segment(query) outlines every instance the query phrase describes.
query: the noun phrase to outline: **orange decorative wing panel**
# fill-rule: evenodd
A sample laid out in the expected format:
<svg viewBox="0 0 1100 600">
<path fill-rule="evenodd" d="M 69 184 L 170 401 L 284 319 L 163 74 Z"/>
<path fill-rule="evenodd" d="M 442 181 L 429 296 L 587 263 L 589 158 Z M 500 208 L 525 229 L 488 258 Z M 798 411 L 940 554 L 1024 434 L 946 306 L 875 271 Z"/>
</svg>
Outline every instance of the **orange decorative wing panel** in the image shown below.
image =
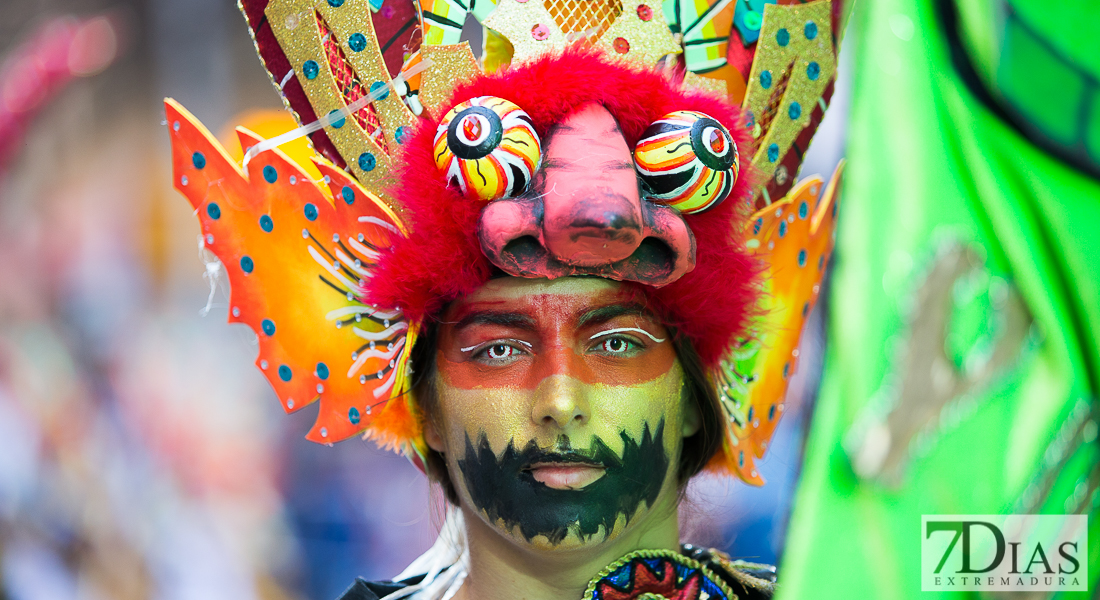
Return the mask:
<svg viewBox="0 0 1100 600">
<path fill-rule="evenodd" d="M 407 356 L 417 334 L 400 312 L 364 303 L 364 290 L 379 252 L 405 231 L 401 220 L 378 198 L 337 167 L 315 158 L 324 180 L 317 181 L 279 150 L 263 151 L 242 169 L 203 125 L 174 100 L 165 101 L 172 146 L 175 187 L 190 200 L 200 222 L 203 243 L 224 265 L 231 288 L 229 321 L 247 324 L 259 338 L 259 353 L 256 362 L 289 413 L 318 400 L 318 416 L 306 439 L 328 444 L 362 432 L 392 447 L 415 437 L 415 418 L 407 401 Z M 261 140 L 246 130 L 237 129 L 243 147 L 248 148 Z"/>
</svg>

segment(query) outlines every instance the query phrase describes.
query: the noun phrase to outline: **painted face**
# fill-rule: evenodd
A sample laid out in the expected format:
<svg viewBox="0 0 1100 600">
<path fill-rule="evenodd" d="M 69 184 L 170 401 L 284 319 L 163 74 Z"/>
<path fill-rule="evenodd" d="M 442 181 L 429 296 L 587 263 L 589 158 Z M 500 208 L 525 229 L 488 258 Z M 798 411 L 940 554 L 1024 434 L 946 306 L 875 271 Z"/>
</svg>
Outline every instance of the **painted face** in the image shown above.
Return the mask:
<svg viewBox="0 0 1100 600">
<path fill-rule="evenodd" d="M 676 470 L 683 438 L 698 429 L 698 415 L 684 397 L 684 376 L 666 328 L 643 308 L 627 300 L 619 283 L 596 278 L 543 280 L 504 278 L 495 280 L 445 311 L 436 358 L 438 403 L 426 436 L 431 447 L 444 453 L 462 504 L 476 512 L 485 522 L 513 540 L 546 548 L 565 548 L 607 541 L 642 523 L 650 515 L 676 506 L 677 486 Z"/>
</svg>

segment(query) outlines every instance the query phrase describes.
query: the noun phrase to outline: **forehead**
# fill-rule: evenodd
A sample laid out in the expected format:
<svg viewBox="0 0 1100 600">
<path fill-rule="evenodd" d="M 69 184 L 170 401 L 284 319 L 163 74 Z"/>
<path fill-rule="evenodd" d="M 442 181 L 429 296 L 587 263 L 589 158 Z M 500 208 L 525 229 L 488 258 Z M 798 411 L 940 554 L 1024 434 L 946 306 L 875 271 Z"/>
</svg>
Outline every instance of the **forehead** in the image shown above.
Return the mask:
<svg viewBox="0 0 1100 600">
<path fill-rule="evenodd" d="M 619 124 L 607 109 L 597 104 L 589 104 L 565 118 L 550 129 L 546 143 L 547 154 L 575 151 L 587 151 L 595 147 L 599 148 L 628 149 Z"/>
<path fill-rule="evenodd" d="M 536 317 L 557 317 L 577 315 L 598 308 L 613 305 L 634 303 L 634 296 L 621 282 L 595 277 L 565 277 L 556 279 L 507 277 L 491 280 L 470 295 L 453 303 L 446 312 L 444 322 L 454 323 L 470 313 L 481 311 L 529 313 Z"/>
</svg>

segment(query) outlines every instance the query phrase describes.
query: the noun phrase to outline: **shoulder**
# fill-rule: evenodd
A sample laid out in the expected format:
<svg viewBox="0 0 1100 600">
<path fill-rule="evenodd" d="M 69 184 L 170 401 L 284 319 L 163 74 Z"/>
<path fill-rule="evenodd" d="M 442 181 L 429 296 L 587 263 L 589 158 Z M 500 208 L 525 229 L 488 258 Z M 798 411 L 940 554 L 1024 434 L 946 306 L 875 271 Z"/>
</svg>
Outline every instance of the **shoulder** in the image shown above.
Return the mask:
<svg viewBox="0 0 1100 600">
<path fill-rule="evenodd" d="M 767 600 L 772 598 L 776 589 L 776 570 L 774 566 L 738 560 L 734 560 L 726 554 L 717 550 L 684 545 L 683 550 L 684 554 L 704 564 L 725 581 L 738 596 L 740 600 Z"/>
</svg>

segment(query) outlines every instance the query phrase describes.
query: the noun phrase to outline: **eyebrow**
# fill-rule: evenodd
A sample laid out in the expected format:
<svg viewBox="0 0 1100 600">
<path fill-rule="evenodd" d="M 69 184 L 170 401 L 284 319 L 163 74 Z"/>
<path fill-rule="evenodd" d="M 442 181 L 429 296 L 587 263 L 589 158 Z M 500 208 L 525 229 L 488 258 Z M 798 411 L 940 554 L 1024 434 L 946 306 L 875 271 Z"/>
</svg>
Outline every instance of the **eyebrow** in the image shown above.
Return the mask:
<svg viewBox="0 0 1100 600">
<path fill-rule="evenodd" d="M 558 133 L 584 133 L 586 129 L 563 124 L 557 124 L 551 128 L 546 137 L 544 144 L 548 146 L 551 137 Z M 599 135 L 606 136 L 617 134 L 623 134 L 622 129 L 617 119 L 613 119 L 613 126 Z"/>
<path fill-rule="evenodd" d="M 542 170 L 559 170 L 566 171 L 579 170 L 582 168 L 576 166 L 579 161 L 575 160 L 566 160 L 559 158 L 548 158 L 543 161 Z M 597 167 L 602 172 L 606 172 L 626 170 L 633 172 L 635 168 L 633 163 L 625 160 L 610 160 L 602 163 Z"/>
<path fill-rule="evenodd" d="M 603 307 L 591 310 L 583 314 L 578 321 L 578 327 L 585 327 L 605 323 L 618 317 L 627 316 L 640 316 L 648 318 L 654 318 L 653 314 L 641 305 L 633 304 L 617 304 Z"/>
<path fill-rule="evenodd" d="M 464 328 L 477 325 L 496 325 L 530 331 L 536 330 L 535 320 L 527 315 L 512 312 L 478 311 L 466 315 L 455 324 L 454 330 L 458 331 Z"/>
</svg>

